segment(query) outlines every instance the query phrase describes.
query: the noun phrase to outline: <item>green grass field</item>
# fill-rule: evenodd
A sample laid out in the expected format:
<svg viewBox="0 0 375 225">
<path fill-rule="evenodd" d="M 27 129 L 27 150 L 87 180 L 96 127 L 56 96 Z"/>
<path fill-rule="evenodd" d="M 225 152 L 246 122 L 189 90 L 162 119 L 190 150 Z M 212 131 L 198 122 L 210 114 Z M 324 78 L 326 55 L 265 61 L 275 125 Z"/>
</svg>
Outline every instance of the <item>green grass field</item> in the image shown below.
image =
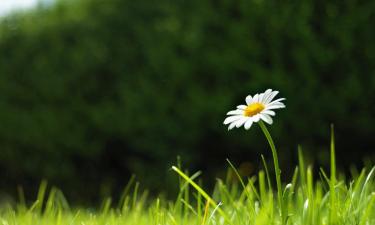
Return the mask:
<svg viewBox="0 0 375 225">
<path fill-rule="evenodd" d="M 375 198 L 374 169 L 368 170 L 364 169 L 359 173 L 354 175 L 348 180 L 336 178 L 336 171 L 334 141 L 332 135 L 331 148 L 331 166 L 330 171 L 326 172 L 321 169 L 318 177 L 313 175 L 312 168 L 305 165 L 301 148 L 299 152 L 299 164 L 296 168 L 292 180 L 281 186 L 281 199 L 279 199 L 279 189 L 272 186 L 276 177 L 270 177 L 268 168 L 264 165 L 264 170 L 259 171 L 256 176 L 245 178 L 239 176 L 233 164 L 228 160 L 229 173 L 226 180 L 218 179 L 213 193 L 207 193 L 198 185 L 196 181 L 200 174 L 199 172 L 189 176 L 176 167 L 171 168 L 180 179 L 180 193 L 175 201 L 169 201 L 157 198 L 153 199 L 148 198 L 146 193 L 139 193 L 138 184 L 131 180 L 125 190 L 123 195 L 119 201 L 113 202 L 109 199 L 105 200 L 100 210 L 77 209 L 71 209 L 60 191 L 53 188 L 48 194 L 45 181 L 41 184 L 38 195 L 38 199 L 31 205 L 25 204 L 22 196 L 19 204 L 15 206 L 3 206 L 0 213 L 0 224 L 7 225 L 19 224 L 24 225 L 33 225 L 37 224 L 54 225 L 66 224 L 75 225 L 88 225 L 92 224 L 115 225 L 205 225 L 228 224 L 232 225 L 263 224 L 299 224 L 303 225 L 316 224 L 357 224 L 361 225 L 370 224 L 375 224 L 375 209 L 374 204 Z M 261 158 L 266 166 L 263 156 Z"/>
<path fill-rule="evenodd" d="M 229 171 L 226 181 L 218 179 L 213 193 L 209 194 L 196 181 L 201 172 L 190 175 L 180 169 L 181 165 L 171 167 L 179 178 L 179 185 L 180 191 L 175 201 L 170 201 L 158 198 L 150 200 L 145 193 L 140 194 L 138 190 L 138 184 L 133 185 L 135 179 L 131 179 L 118 203 L 114 205 L 110 199 L 105 200 L 101 210 L 70 209 L 62 193 L 56 189 L 52 189 L 46 198 L 46 182 L 41 183 L 37 199 L 30 207 L 26 205 L 22 192 L 20 190 L 20 202 L 17 206 L 3 207 L 1 211 L 1 223 L 5 225 L 12 224 L 32 225 L 37 224 L 55 225 L 68 224 L 87 225 L 85 224 L 121 225 L 214 225 L 218 224 L 237 225 L 298 224 L 302 225 L 319 224 L 339 225 L 344 224 L 362 225 L 375 224 L 375 212 L 373 206 L 375 199 L 373 177 L 375 167 L 369 171 L 363 170 L 359 173 L 353 174 L 351 180 L 338 179 L 336 169 L 334 133 L 332 125 L 331 132 L 330 155 L 330 169 L 329 174 L 322 169 L 319 174 L 321 179 L 316 179 L 310 166 L 306 168 L 302 148 L 298 152 L 299 164 L 295 170 L 291 181 L 283 185 L 281 179 L 278 156 L 274 142 L 263 120 L 272 125 L 272 117 L 263 115 L 262 120 L 256 120 L 265 136 L 271 149 L 273 161 L 274 177 L 270 175 L 265 158 L 261 157 L 264 167 L 256 176 L 245 178 L 241 177 L 234 165 L 228 159 Z M 264 94 L 254 96 L 254 103 L 250 95 L 246 99 L 248 106 L 241 106 L 236 110 L 228 112 L 229 117 L 223 123 L 228 124 L 230 129 L 244 125 L 245 129 L 249 129 L 258 113 L 265 109 L 284 108 L 281 98 L 268 104 L 264 103 L 264 96 L 271 96 L 270 101 L 279 92 L 268 89 Z"/>
</svg>

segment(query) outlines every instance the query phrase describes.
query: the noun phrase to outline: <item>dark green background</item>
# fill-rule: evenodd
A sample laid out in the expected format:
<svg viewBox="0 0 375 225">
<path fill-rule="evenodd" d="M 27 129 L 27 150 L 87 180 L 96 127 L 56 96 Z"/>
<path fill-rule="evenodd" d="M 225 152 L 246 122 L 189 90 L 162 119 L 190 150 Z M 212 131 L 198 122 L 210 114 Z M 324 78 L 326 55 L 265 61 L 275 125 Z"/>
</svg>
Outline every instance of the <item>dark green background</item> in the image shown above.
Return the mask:
<svg viewBox="0 0 375 225">
<path fill-rule="evenodd" d="M 280 96 L 286 98 L 287 108 L 278 111 L 270 130 L 278 147 L 284 178 L 288 176 L 295 164 L 297 144 L 301 144 L 311 161 L 323 166 L 328 165 L 329 127 L 332 122 L 336 126 L 338 165 L 342 168 L 354 164 L 360 165 L 365 156 L 372 157 L 375 144 L 375 28 L 375 2 L 350 0 L 328 1 L 303 0 L 295 1 L 257 0 L 161 0 L 157 1 L 145 0 L 85 0 L 79 1 L 60 1 L 50 7 L 42 7 L 32 12 L 15 14 L 2 19 L 0 30 L 0 190 L 10 194 L 21 184 L 28 193 L 34 193 L 43 178 L 62 189 L 71 201 L 83 202 L 96 200 L 106 195 L 117 195 L 127 182 L 132 173 L 136 174 L 143 187 L 157 192 L 177 188 L 176 175 L 168 169 L 176 162 L 176 156 L 181 155 L 184 167 L 191 171 L 202 170 L 207 184 L 227 169 L 226 158 L 230 158 L 236 165 L 246 165 L 250 172 L 259 169 L 261 153 L 271 159 L 266 141 L 257 125 L 246 131 L 239 129 L 228 132 L 222 123 L 227 111 L 244 102 L 245 96 L 271 88 L 280 90 Z"/>
</svg>

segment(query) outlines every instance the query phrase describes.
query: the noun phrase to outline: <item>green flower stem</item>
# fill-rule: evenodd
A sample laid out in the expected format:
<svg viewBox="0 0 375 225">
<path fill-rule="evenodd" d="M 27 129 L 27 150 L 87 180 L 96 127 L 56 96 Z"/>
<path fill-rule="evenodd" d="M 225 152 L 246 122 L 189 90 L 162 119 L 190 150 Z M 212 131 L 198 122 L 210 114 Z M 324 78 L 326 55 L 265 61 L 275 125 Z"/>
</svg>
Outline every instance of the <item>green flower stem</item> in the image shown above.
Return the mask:
<svg viewBox="0 0 375 225">
<path fill-rule="evenodd" d="M 279 212 L 282 219 L 282 224 L 284 224 L 285 219 L 282 201 L 282 194 L 281 179 L 280 177 L 281 171 L 279 167 L 279 164 L 277 152 L 272 138 L 265 125 L 261 119 L 259 122 L 259 124 L 264 134 L 265 135 L 270 146 L 271 147 L 274 164 L 275 173 L 277 186 L 278 200 L 279 208 Z"/>
</svg>

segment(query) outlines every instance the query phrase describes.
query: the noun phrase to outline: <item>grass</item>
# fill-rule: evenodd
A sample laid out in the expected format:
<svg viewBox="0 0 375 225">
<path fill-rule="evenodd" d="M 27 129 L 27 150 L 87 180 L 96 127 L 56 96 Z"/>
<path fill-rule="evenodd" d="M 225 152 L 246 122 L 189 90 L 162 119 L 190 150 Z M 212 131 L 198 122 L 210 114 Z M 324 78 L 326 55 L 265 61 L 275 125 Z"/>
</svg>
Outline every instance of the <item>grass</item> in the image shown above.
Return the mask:
<svg viewBox="0 0 375 225">
<path fill-rule="evenodd" d="M 85 209 L 71 209 L 61 192 L 53 187 L 47 195 L 47 186 L 45 182 L 41 184 L 37 199 L 32 205 L 26 205 L 21 191 L 19 204 L 12 206 L 2 206 L 0 212 L 0 224 L 7 225 L 19 224 L 24 225 L 61 225 L 65 224 L 74 225 L 170 225 L 216 225 L 220 224 L 239 225 L 299 224 L 303 225 L 324 224 L 351 224 L 360 225 L 375 224 L 375 193 L 374 174 L 375 168 L 368 170 L 364 169 L 358 174 L 353 174 L 349 181 L 342 177 L 338 178 L 336 172 L 335 150 L 333 130 L 332 127 L 331 146 L 331 162 L 329 174 L 321 168 L 319 174 L 314 175 L 312 167 L 305 164 L 302 147 L 298 147 L 298 156 L 299 162 L 290 181 L 282 186 L 278 167 L 278 161 L 274 157 L 276 189 L 272 185 L 274 179 L 270 175 L 263 156 L 264 168 L 252 177 L 241 177 L 232 163 L 228 160 L 229 170 L 228 177 L 224 180 L 218 179 L 213 193 L 206 193 L 197 180 L 201 172 L 190 175 L 175 166 L 171 168 L 180 178 L 179 186 L 181 191 L 174 202 L 158 198 L 154 199 L 149 199 L 146 192 L 139 193 L 137 184 L 132 177 L 119 202 L 113 203 L 110 198 L 104 201 L 101 210 L 92 211 Z M 273 152 L 273 156 L 278 155 L 272 141 L 271 147 Z M 268 142 L 273 139 L 269 135 Z"/>
</svg>

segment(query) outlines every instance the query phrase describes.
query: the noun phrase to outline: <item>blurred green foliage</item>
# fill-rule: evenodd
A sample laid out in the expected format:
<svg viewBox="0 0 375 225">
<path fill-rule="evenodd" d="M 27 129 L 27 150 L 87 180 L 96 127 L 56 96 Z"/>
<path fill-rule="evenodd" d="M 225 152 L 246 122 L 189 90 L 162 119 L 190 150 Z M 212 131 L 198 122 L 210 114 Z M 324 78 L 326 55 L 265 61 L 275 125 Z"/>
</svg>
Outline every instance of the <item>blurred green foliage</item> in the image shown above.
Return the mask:
<svg viewBox="0 0 375 225">
<path fill-rule="evenodd" d="M 3 18 L 0 25 L 0 163 L 1 185 L 13 188 L 15 184 L 33 185 L 44 177 L 60 187 L 69 195 L 87 198 L 119 191 L 132 173 L 136 173 L 145 186 L 154 189 L 166 188 L 170 181 L 168 170 L 179 154 L 190 169 L 203 169 L 206 175 L 214 175 L 219 169 L 226 169 L 225 157 L 229 157 L 237 163 L 248 161 L 258 166 L 259 153 L 270 155 L 265 141 L 256 125 L 248 133 L 240 129 L 228 133 L 222 123 L 226 112 L 244 101 L 245 96 L 271 88 L 280 90 L 281 96 L 287 98 L 287 108 L 279 111 L 275 123 L 270 129 L 279 147 L 283 169 L 292 168 L 297 144 L 301 144 L 324 164 L 329 142 L 329 124 L 334 122 L 336 129 L 339 161 L 346 165 L 359 161 L 374 148 L 375 118 L 375 28 L 375 2 L 346 0 L 334 1 L 309 0 L 280 2 L 272 0 L 206 0 L 177 1 L 84 0 L 80 1 L 60 1 L 54 6 Z"/>
</svg>

